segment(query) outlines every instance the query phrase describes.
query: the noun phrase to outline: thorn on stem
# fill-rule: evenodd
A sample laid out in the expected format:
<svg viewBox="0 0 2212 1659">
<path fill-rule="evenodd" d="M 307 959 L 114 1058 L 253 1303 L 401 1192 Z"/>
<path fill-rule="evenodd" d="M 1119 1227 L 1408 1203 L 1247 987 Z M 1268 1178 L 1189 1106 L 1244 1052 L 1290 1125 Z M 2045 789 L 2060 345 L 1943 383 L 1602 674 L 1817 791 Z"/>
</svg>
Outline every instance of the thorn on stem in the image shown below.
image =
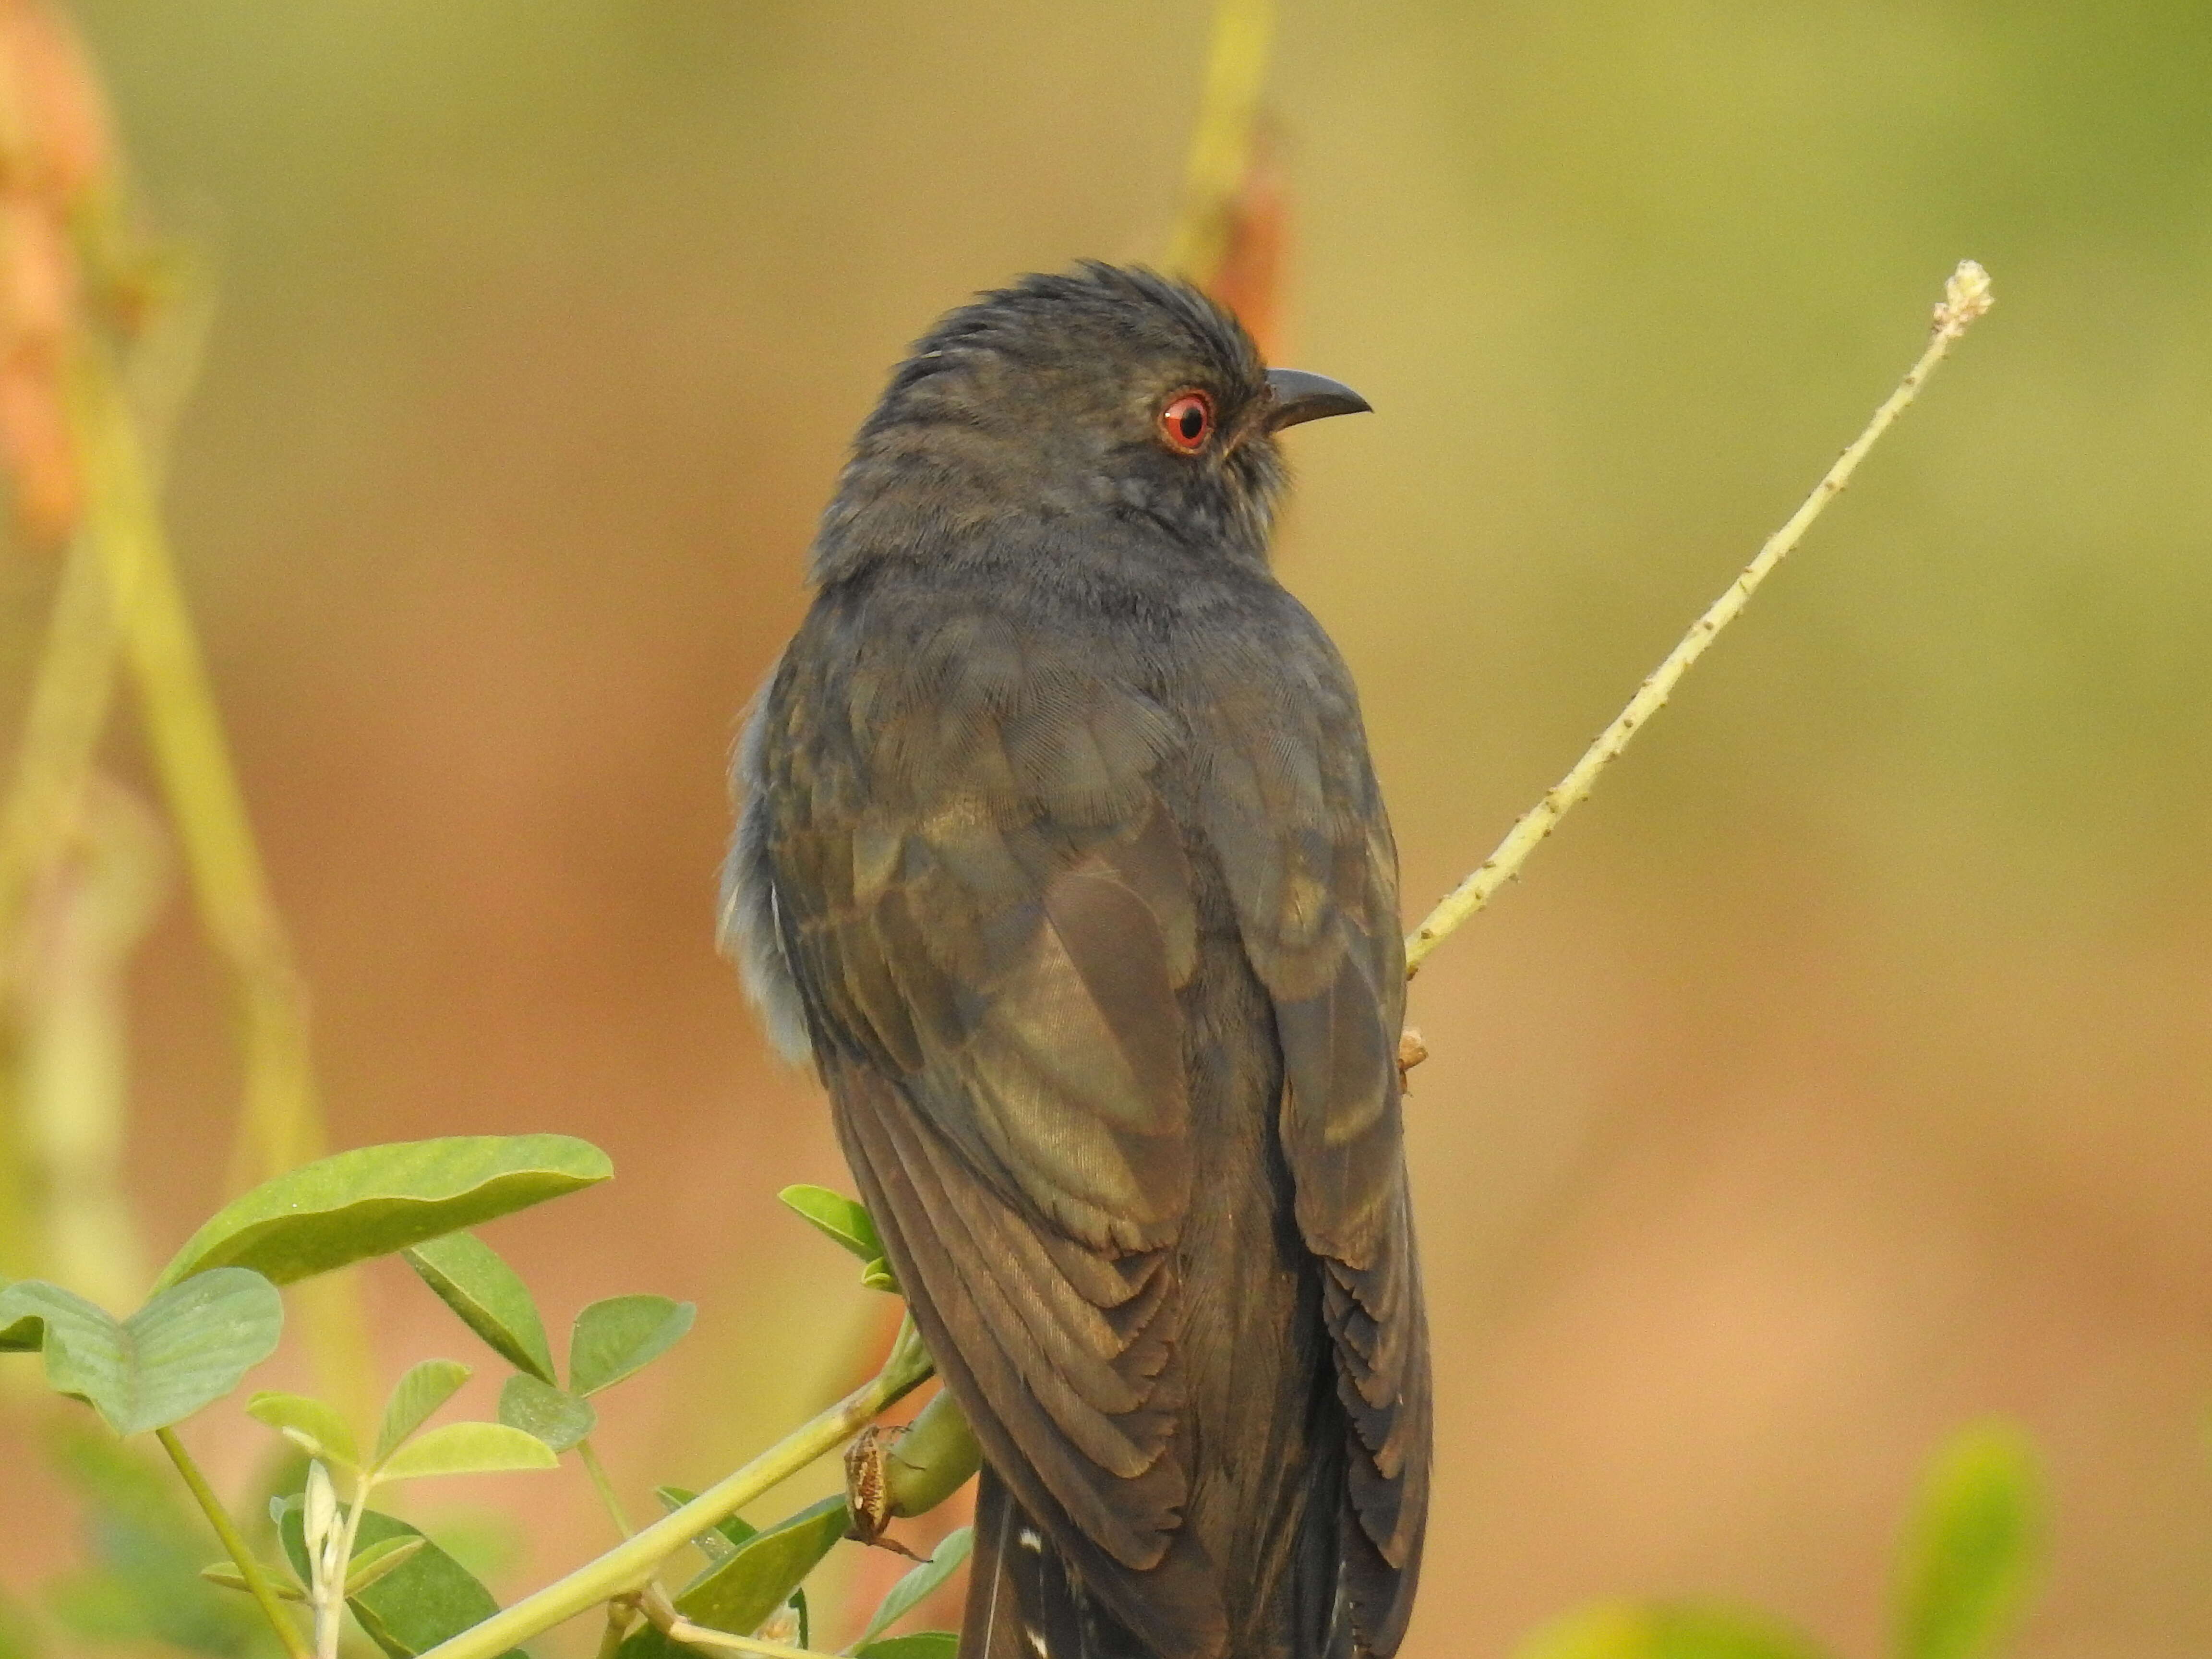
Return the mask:
<svg viewBox="0 0 2212 1659">
<path fill-rule="evenodd" d="M 1402 1030 L 1398 1047 L 1396 1063 L 1400 1077 L 1401 1093 L 1409 1091 L 1407 1076 L 1411 1070 L 1427 1058 L 1431 1053 L 1416 1028 L 1407 1027 Z"/>
</svg>

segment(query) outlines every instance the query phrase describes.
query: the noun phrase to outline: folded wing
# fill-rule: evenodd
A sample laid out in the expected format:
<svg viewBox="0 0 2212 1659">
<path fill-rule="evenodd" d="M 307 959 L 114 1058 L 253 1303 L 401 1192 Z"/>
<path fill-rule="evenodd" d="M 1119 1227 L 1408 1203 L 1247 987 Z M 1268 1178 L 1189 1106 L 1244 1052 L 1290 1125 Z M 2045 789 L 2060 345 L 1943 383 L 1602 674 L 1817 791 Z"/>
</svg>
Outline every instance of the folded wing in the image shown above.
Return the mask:
<svg viewBox="0 0 2212 1659">
<path fill-rule="evenodd" d="M 1224 1620 L 1212 1573 L 1181 1520 L 1190 1479 L 1176 1433 L 1185 1395 L 1172 1338 L 1182 1313 L 1172 1254 L 1191 1200 L 1184 1018 L 1178 1000 L 1196 959 L 1191 872 L 1155 775 L 1176 735 L 1167 714 L 1129 688 L 1030 668 L 1012 632 L 967 617 L 904 644 L 895 671 L 873 672 L 867 653 L 811 655 L 860 665 L 835 684 L 779 680 L 763 714 L 805 741 L 765 741 L 766 851 L 775 872 L 779 926 L 850 1155 L 931 1346 L 1013 1496 L 1119 1619 L 1170 1651 L 1218 1647 Z"/>
</svg>

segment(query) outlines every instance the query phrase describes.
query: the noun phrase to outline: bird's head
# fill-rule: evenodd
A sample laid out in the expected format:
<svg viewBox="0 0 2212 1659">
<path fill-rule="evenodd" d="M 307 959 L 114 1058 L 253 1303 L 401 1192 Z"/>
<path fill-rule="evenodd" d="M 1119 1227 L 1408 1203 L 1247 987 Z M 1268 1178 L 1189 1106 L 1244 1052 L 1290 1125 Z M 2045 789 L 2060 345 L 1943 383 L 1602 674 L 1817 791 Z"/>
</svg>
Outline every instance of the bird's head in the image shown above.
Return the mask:
<svg viewBox="0 0 2212 1659">
<path fill-rule="evenodd" d="M 861 430 L 816 545 L 815 576 L 827 581 L 880 557 L 975 557 L 1026 541 L 1081 540 L 1086 526 L 1121 520 L 1188 545 L 1194 554 L 1261 558 L 1285 472 L 1273 434 L 1293 422 L 1369 408 L 1351 389 L 1318 375 L 1267 368 L 1237 319 L 1193 288 L 1150 272 L 1088 262 L 1072 274 L 1030 276 L 950 313 L 914 348 Z"/>
</svg>

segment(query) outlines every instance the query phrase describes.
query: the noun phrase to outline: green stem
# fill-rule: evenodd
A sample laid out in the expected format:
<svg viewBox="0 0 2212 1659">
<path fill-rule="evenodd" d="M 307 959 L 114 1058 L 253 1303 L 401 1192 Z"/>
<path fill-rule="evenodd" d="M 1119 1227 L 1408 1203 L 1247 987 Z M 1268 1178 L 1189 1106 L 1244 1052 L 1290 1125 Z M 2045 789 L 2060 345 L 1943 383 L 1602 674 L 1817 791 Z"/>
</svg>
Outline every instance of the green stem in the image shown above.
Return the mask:
<svg viewBox="0 0 2212 1659">
<path fill-rule="evenodd" d="M 619 1600 L 608 1602 L 605 1625 L 596 1659 L 614 1659 L 635 1620 L 635 1610 Z"/>
<path fill-rule="evenodd" d="M 836 1659 L 818 1650 L 802 1649 L 703 1626 L 680 1617 L 672 1621 L 665 1632 L 672 1640 L 690 1645 L 711 1647 L 762 1656 L 765 1659 Z"/>
<path fill-rule="evenodd" d="M 428 1650 L 420 1659 L 490 1659 L 605 1601 L 638 1589 L 661 1562 L 752 1500 L 830 1452 L 932 1374 L 931 1361 L 909 1319 L 881 1371 L 872 1380 L 696 1498 L 591 1562 L 483 1622 Z"/>
<path fill-rule="evenodd" d="M 171 1429 L 156 1430 L 156 1436 L 225 1547 L 249 1590 L 284 1644 L 290 1659 L 315 1659 L 311 1649 L 283 1607 L 275 1589 L 259 1561 L 204 1477 Z"/>
<path fill-rule="evenodd" d="M 635 1530 L 588 1437 L 578 1442 L 575 1449 L 583 1465 L 592 1481 L 603 1504 L 621 1534 L 626 1539 L 633 1535 Z"/>
</svg>

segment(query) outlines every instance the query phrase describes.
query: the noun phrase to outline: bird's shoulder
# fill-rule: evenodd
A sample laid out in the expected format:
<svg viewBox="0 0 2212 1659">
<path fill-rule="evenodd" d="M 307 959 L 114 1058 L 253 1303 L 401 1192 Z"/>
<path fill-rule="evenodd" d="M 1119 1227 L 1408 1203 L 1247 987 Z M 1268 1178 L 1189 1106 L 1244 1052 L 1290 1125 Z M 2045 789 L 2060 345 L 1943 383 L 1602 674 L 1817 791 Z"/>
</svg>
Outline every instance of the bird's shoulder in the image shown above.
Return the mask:
<svg viewBox="0 0 2212 1659">
<path fill-rule="evenodd" d="M 1202 572 L 1170 593 L 1158 580 L 1038 580 L 1031 574 L 889 572 L 823 587 L 763 693 L 740 756 L 740 782 L 757 848 L 781 847 L 787 865 L 813 852 L 831 901 L 850 898 L 851 874 L 927 853 L 957 864 L 977 900 L 1007 904 L 1034 897 L 1053 872 L 1138 843 L 1162 819 L 1189 859 L 1218 869 L 1260 975 L 1276 993 L 1302 996 L 1330 974 L 1348 945 L 1368 954 L 1381 984 L 1395 979 L 1396 857 L 1349 669 L 1313 615 L 1265 571 Z"/>
<path fill-rule="evenodd" d="M 868 758 L 920 709 L 1022 715 L 1016 736 L 1036 743 L 1074 734 L 1059 720 L 1073 702 L 1125 707 L 1130 718 L 1155 734 L 1164 720 L 1147 717 L 1151 703 L 1180 738 L 1232 734 L 1237 726 L 1279 730 L 1283 738 L 1365 748 L 1352 678 L 1342 658 L 1315 617 L 1265 568 L 1226 561 L 1164 562 L 1152 538 L 1129 542 L 1152 556 L 1062 558 L 1048 544 L 1029 556 L 942 568 L 890 564 L 822 587 L 773 676 L 765 700 L 783 724 L 769 735 L 792 747 Z M 945 736 L 972 738 L 974 731 L 954 724 Z"/>
</svg>

